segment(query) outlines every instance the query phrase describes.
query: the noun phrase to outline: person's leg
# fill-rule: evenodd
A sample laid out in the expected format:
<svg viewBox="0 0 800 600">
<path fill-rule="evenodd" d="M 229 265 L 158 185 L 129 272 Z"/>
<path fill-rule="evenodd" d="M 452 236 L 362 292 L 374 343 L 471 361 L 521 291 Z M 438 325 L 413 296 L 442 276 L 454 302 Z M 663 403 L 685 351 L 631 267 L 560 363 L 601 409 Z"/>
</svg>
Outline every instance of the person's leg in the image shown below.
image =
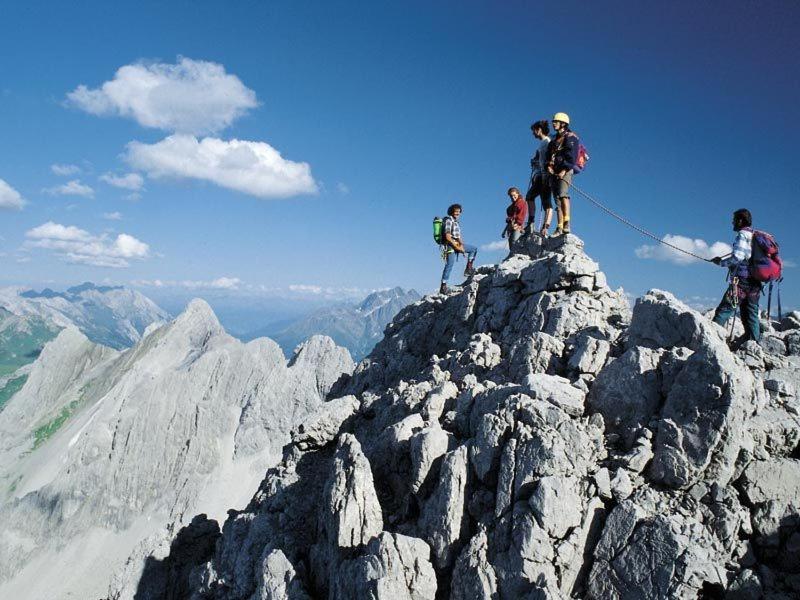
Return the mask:
<svg viewBox="0 0 800 600">
<path fill-rule="evenodd" d="M 755 299 L 745 298 L 741 301 L 740 312 L 741 310 L 741 317 L 745 332 L 745 340 L 751 340 L 760 341 L 759 305 L 757 296 Z"/>
<path fill-rule="evenodd" d="M 568 233 L 571 231 L 570 224 L 570 196 L 566 196 L 561 199 L 562 206 L 563 220 L 563 224 L 562 229 L 564 233 Z"/>
<path fill-rule="evenodd" d="M 562 199 L 563 205 L 563 231 L 568 234 L 571 231 L 570 224 L 571 215 L 570 210 L 570 189 L 569 187 L 572 181 L 573 173 L 571 170 L 566 172 L 560 182 L 561 186 L 559 193 Z"/>
<path fill-rule="evenodd" d="M 541 202 L 543 213 L 543 220 L 541 230 L 540 232 L 543 237 L 547 235 L 552 220 L 553 204 L 553 198 L 549 185 L 544 185 L 541 194 Z"/>
<path fill-rule="evenodd" d="M 467 258 L 467 264 L 465 268 L 464 275 L 467 276 L 471 275 L 474 272 L 474 268 L 473 264 L 478 250 L 476 246 L 468 244 L 464 244 L 464 252 Z"/>
<path fill-rule="evenodd" d="M 447 255 L 441 281 L 442 284 L 446 284 L 449 280 L 450 276 L 455 260 L 456 252 L 449 252 Z"/>
<path fill-rule="evenodd" d="M 522 231 L 517 231 L 512 229 L 509 233 L 508 237 L 509 253 L 509 257 L 513 252 L 513 247 L 519 240 L 522 236 Z"/>
<path fill-rule="evenodd" d="M 735 308 L 729 299 L 729 295 L 727 292 L 714 312 L 713 322 L 723 327 L 735 312 Z"/>
</svg>

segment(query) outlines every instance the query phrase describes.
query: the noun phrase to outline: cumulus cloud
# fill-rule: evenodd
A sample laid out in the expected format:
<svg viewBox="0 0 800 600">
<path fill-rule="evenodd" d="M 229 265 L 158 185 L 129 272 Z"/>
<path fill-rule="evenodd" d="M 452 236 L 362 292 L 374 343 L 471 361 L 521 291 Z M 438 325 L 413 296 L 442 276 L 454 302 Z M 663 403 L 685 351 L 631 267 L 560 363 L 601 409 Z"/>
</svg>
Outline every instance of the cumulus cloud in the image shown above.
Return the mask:
<svg viewBox="0 0 800 600">
<path fill-rule="evenodd" d="M 667 234 L 662 239 L 668 243 L 707 259 L 728 254 L 733 250 L 728 244 L 718 241 L 711 244 L 701 239 L 694 239 L 679 235 Z M 638 258 L 660 260 L 683 266 L 696 263 L 697 259 L 662 244 L 656 245 L 643 245 L 635 249 L 635 253 Z"/>
<path fill-rule="evenodd" d="M 490 252 L 504 250 L 508 250 L 508 243 L 505 239 L 496 241 L 481 245 L 480 249 L 484 251 Z"/>
<path fill-rule="evenodd" d="M 138 191 L 142 189 L 144 182 L 143 177 L 137 173 L 130 173 L 123 175 L 115 175 L 111 173 L 107 173 L 100 176 L 100 180 L 105 182 L 112 186 L 133 191 Z"/>
<path fill-rule="evenodd" d="M 147 244 L 128 234 L 122 233 L 111 239 L 108 234 L 94 235 L 87 231 L 74 226 L 67 226 L 50 221 L 26 232 L 27 240 L 22 248 L 26 250 L 37 248 L 51 251 L 65 262 L 115 268 L 129 267 L 129 260 L 140 260 L 150 257 L 150 250 Z"/>
<path fill-rule="evenodd" d="M 189 135 L 176 134 L 154 144 L 146 144 L 134 141 L 128 144 L 125 159 L 131 166 L 146 172 L 150 178 L 185 178 L 209 181 L 219 186 L 263 198 L 283 198 L 300 194 L 312 194 L 317 192 L 317 186 L 311 174 L 309 165 L 304 162 L 294 162 L 283 158 L 279 152 L 267 143 L 238 140 L 227 141 L 215 138 L 200 139 Z"/>
<path fill-rule="evenodd" d="M 80 85 L 67 95 L 67 103 L 91 114 L 102 116 L 120 116 L 135 119 L 141 126 L 175 132 L 198 134 L 217 132 L 229 126 L 238 118 L 257 105 L 256 93 L 248 88 L 234 75 L 227 73 L 222 64 L 180 57 L 175 64 L 142 62 L 121 67 L 110 81 L 105 81 L 98 89 Z"/>
<path fill-rule="evenodd" d="M 210 281 L 194 280 L 163 280 L 159 279 L 149 280 L 136 280 L 131 282 L 133 285 L 141 287 L 155 287 L 159 288 L 168 287 L 176 287 L 190 289 L 211 289 L 234 290 L 238 289 L 242 282 L 239 278 L 233 277 L 220 277 Z"/>
<path fill-rule="evenodd" d="M 81 172 L 81 168 L 76 165 L 68 164 L 53 164 L 50 168 L 53 173 L 59 176 L 68 176 L 76 174 Z"/>
<path fill-rule="evenodd" d="M 88 185 L 82 183 L 77 179 L 75 180 L 71 180 L 64 184 L 44 189 L 43 192 L 53 195 L 63 195 L 80 196 L 88 198 L 94 198 L 94 190 Z"/>
<path fill-rule="evenodd" d="M 0 178 L 0 208 L 5 209 L 9 209 L 20 210 L 25 206 L 26 202 L 19 192 L 13 188 L 6 182 Z"/>
<path fill-rule="evenodd" d="M 107 220 L 116 220 L 114 221 L 122 220 L 122 214 L 119 212 L 113 212 L 109 213 L 105 213 L 103 214 L 103 218 Z"/>
</svg>

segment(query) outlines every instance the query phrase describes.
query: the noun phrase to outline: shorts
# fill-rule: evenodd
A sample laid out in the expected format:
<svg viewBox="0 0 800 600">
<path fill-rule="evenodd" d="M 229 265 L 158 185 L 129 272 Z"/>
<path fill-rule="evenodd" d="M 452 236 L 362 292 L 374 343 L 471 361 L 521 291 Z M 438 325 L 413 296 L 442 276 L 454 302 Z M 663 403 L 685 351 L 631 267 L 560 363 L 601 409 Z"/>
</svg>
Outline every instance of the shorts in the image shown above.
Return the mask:
<svg viewBox="0 0 800 600">
<path fill-rule="evenodd" d="M 570 198 L 569 185 L 572 181 L 573 175 L 573 171 L 569 169 L 561 179 L 555 174 L 551 175 L 551 188 L 556 199 L 566 198 Z"/>
<path fill-rule="evenodd" d="M 536 205 L 532 206 L 537 196 L 541 197 L 541 203 L 542 209 L 554 209 L 552 196 L 549 182 L 549 178 L 541 174 L 536 174 L 533 178 L 531 185 L 526 195 L 526 201 L 529 206 L 529 214 L 534 214 Z"/>
</svg>

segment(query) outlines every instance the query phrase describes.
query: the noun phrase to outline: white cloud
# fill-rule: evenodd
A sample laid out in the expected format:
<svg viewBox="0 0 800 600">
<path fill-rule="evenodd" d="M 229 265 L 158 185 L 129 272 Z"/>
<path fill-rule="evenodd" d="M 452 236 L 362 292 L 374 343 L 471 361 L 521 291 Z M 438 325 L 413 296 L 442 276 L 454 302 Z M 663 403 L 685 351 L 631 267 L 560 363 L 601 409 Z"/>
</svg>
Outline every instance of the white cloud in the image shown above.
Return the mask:
<svg viewBox="0 0 800 600">
<path fill-rule="evenodd" d="M 338 182 L 336 185 L 337 191 L 342 195 L 348 195 L 350 192 L 350 188 L 346 184 L 342 182 Z"/>
<path fill-rule="evenodd" d="M 158 63 L 137 63 L 124 66 L 117 70 L 113 79 L 94 89 L 81 85 L 67 95 L 67 103 L 89 113 L 102 116 L 112 115 L 132 118 L 142 126 L 176 132 L 199 134 L 216 132 L 229 126 L 238 118 L 257 105 L 256 93 L 249 89 L 234 75 L 226 73 L 224 66 L 216 63 L 179 57 L 176 64 Z"/>
<path fill-rule="evenodd" d="M 113 212 L 109 213 L 105 213 L 103 214 L 103 218 L 107 220 L 116 220 L 114 221 L 122 220 L 123 216 L 120 212 Z"/>
<path fill-rule="evenodd" d="M 263 198 L 283 198 L 301 194 L 312 194 L 317 192 L 317 187 L 307 163 L 290 161 L 283 158 L 279 152 L 267 143 L 238 140 L 227 141 L 215 138 L 206 138 L 199 140 L 193 136 L 177 134 L 151 145 L 134 141 L 128 144 L 125 159 L 132 167 L 145 171 L 149 177 L 158 178 L 168 177 L 206 180 L 220 186 Z"/>
<path fill-rule="evenodd" d="M 83 184 L 78 180 L 75 180 L 71 180 L 64 184 L 44 189 L 43 192 L 53 195 L 65 195 L 80 196 L 88 198 L 94 198 L 94 191 L 90 186 Z"/>
<path fill-rule="evenodd" d="M 7 183 L 4 180 L 0 179 L 0 208 L 20 210 L 25 206 L 26 202 L 19 192 L 13 188 Z"/>
<path fill-rule="evenodd" d="M 481 250 L 489 252 L 504 250 L 508 250 L 508 242 L 505 240 L 500 240 L 492 242 L 480 246 Z"/>
<path fill-rule="evenodd" d="M 138 191 L 142 189 L 144 182 L 143 176 L 137 173 L 130 173 L 118 176 L 111 173 L 107 173 L 100 176 L 100 180 L 101 180 L 115 187 L 121 188 L 133 191 Z"/>
<path fill-rule="evenodd" d="M 782 259 L 783 267 L 786 268 L 796 268 L 798 264 L 794 261 L 790 259 Z"/>
<path fill-rule="evenodd" d="M 238 289 L 242 282 L 239 278 L 231 277 L 220 277 L 210 281 L 186 280 L 163 280 L 159 279 L 151 280 L 136 280 L 131 282 L 131 284 L 140 287 L 155 287 L 159 288 L 168 287 L 176 287 L 190 289 L 213 289 L 234 290 Z"/>
<path fill-rule="evenodd" d="M 50 168 L 53 173 L 60 176 L 68 176 L 76 174 L 81 172 L 81 168 L 76 165 L 68 164 L 53 164 Z"/>
<path fill-rule="evenodd" d="M 147 244 L 128 234 L 122 233 L 111 239 L 107 234 L 93 235 L 86 231 L 74 226 L 65 226 L 51 221 L 25 232 L 28 239 L 24 245 L 25 250 L 36 248 L 53 251 L 57 256 L 66 262 L 84 264 L 102 267 L 120 268 L 129 266 L 129 260 L 140 260 L 150 257 L 150 250 Z"/>
<path fill-rule="evenodd" d="M 666 242 L 692 253 L 707 259 L 728 254 L 733 250 L 728 244 L 718 241 L 710 245 L 702 239 L 694 239 L 679 235 L 667 234 L 662 239 Z M 652 259 L 670 262 L 682 266 L 696 263 L 697 259 L 662 244 L 656 245 L 643 245 L 635 249 L 636 256 L 643 259 Z"/>
</svg>

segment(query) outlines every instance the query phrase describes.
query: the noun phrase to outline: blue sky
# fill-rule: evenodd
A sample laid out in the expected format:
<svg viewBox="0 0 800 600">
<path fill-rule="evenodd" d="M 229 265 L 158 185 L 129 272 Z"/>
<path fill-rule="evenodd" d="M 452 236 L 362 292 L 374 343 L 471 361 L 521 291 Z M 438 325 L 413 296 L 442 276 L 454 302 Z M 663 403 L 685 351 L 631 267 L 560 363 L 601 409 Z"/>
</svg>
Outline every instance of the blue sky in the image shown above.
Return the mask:
<svg viewBox="0 0 800 600">
<path fill-rule="evenodd" d="M 64 285 L 86 280 L 141 284 L 142 291 L 156 293 L 153 282 L 202 294 L 211 287 L 236 293 L 358 296 L 365 290 L 400 285 L 425 292 L 436 288 L 442 265 L 430 235 L 430 219 L 455 200 L 464 205 L 463 227 L 467 241 L 481 246 L 500 239 L 508 186 L 525 186 L 533 146 L 529 122 L 566 110 L 592 157 L 576 183 L 637 223 L 659 234 L 731 244 L 730 212 L 750 206 L 758 226 L 775 233 L 789 262 L 799 263 L 796 167 L 800 53 L 794 30 L 800 10 L 796 2 L 663 3 L 401 2 L 331 2 L 14 3 L 5 7 L 0 30 L 0 181 L 0 204 L 26 206 L 0 210 L 1 284 Z M 724 271 L 706 264 L 678 264 L 667 255 L 640 248 L 650 242 L 575 197 L 572 227 L 615 284 L 638 296 L 652 286 L 671 290 L 683 298 L 714 305 L 724 286 Z M 799 289 L 793 267 L 787 269 L 783 303 L 796 305 Z M 483 251 L 478 262 L 497 262 L 503 253 Z M 143 90 L 150 84 L 165 86 L 156 101 Z"/>
</svg>

